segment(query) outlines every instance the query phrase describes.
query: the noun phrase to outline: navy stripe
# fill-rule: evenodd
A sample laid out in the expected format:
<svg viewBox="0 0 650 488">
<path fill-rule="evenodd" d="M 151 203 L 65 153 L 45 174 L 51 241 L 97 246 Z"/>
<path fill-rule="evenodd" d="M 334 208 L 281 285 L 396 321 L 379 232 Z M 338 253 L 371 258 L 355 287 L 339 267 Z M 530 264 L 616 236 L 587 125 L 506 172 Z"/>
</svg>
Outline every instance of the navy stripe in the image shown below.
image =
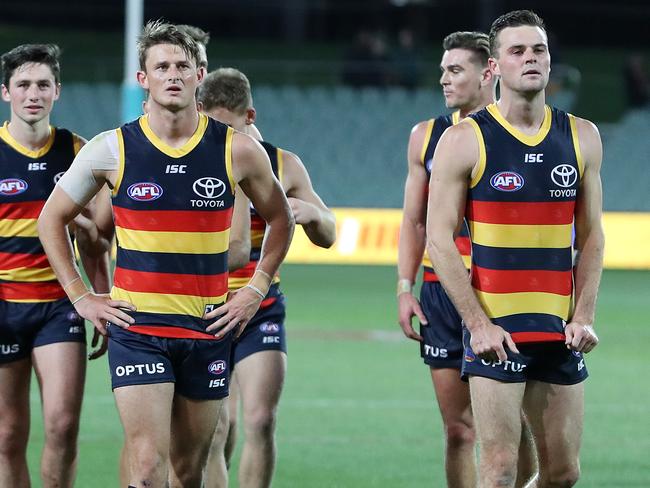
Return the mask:
<svg viewBox="0 0 650 488">
<path fill-rule="evenodd" d="M 0 252 L 7 253 L 41 254 L 45 253 L 38 237 L 15 237 L 0 237 Z"/>
<path fill-rule="evenodd" d="M 259 261 L 259 260 L 261 256 L 261 248 L 252 248 L 251 251 L 250 256 L 250 260 L 253 261 Z"/>
<path fill-rule="evenodd" d="M 490 269 L 503 270 L 537 270 L 560 271 L 567 271 L 572 269 L 572 255 L 571 248 L 553 248 L 549 249 L 539 248 L 497 248 L 479 245 L 473 242 L 472 247 L 472 263 L 479 266 Z"/>
<path fill-rule="evenodd" d="M 122 268 L 136 271 L 196 275 L 212 275 L 224 273 L 227 269 L 227 262 L 228 252 L 213 254 L 191 254 L 157 253 L 128 250 L 118 247 L 117 254 L 117 263 Z"/>
<path fill-rule="evenodd" d="M 205 320 L 197 317 L 179 314 L 164 314 L 137 312 L 123 311 L 135 319 L 135 325 L 169 326 L 178 327 L 204 332 L 208 326 L 218 319 Z"/>
<path fill-rule="evenodd" d="M 518 314 L 497 318 L 490 319 L 492 322 L 501 327 L 510 333 L 523 332 L 555 332 L 564 333 L 564 324 L 562 319 L 554 315 L 546 314 L 531 313 L 529 314 Z"/>
</svg>

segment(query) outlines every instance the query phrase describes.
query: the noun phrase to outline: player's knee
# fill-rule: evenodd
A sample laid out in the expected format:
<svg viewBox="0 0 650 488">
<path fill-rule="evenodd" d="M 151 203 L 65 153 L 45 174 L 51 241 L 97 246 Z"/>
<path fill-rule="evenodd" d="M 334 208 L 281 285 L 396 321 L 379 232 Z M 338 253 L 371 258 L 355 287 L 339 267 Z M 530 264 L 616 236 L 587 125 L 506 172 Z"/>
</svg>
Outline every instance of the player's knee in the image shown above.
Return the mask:
<svg viewBox="0 0 650 488">
<path fill-rule="evenodd" d="M 28 434 L 14 424 L 8 425 L 0 425 L 0 456 L 6 459 L 13 459 L 17 457 L 24 456 L 26 450 L 28 438 Z"/>
<path fill-rule="evenodd" d="M 484 445 L 481 448 L 481 465 L 482 469 L 487 469 L 491 473 L 490 477 L 499 482 L 498 486 L 511 486 L 515 481 L 517 469 L 517 454 L 511 449 L 504 447 L 495 446 L 490 448 Z"/>
<path fill-rule="evenodd" d="M 128 448 L 131 458 L 130 463 L 132 474 L 142 479 L 156 479 L 160 478 L 160 472 L 167 470 L 167 453 L 161 451 L 152 446 L 149 449 L 141 445 Z"/>
<path fill-rule="evenodd" d="M 275 429 L 276 421 L 276 415 L 275 410 L 263 409 L 259 408 L 248 414 L 245 418 L 245 432 L 250 436 L 268 438 L 272 437 Z"/>
<path fill-rule="evenodd" d="M 71 413 L 56 413 L 50 415 L 45 424 L 45 437 L 46 444 L 55 446 L 58 448 L 69 448 L 75 445 L 79 429 L 79 416 Z"/>
<path fill-rule="evenodd" d="M 451 422 L 445 426 L 445 432 L 447 447 L 451 449 L 459 449 L 474 446 L 476 439 L 475 429 L 472 426 L 462 422 Z"/>
<path fill-rule="evenodd" d="M 570 488 L 577 484 L 580 476 L 580 469 L 578 464 L 564 465 L 560 468 L 544 469 L 544 467 L 540 467 L 540 477 L 539 488 Z"/>
</svg>

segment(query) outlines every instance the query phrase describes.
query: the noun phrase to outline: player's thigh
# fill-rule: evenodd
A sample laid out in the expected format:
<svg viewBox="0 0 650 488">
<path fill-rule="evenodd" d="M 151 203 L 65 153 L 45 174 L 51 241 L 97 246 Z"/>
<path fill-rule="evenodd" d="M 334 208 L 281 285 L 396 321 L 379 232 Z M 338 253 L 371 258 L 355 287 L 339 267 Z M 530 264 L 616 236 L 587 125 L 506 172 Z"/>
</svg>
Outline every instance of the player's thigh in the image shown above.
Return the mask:
<svg viewBox="0 0 650 488">
<path fill-rule="evenodd" d="M 239 398 L 240 398 L 237 369 L 232 372 L 230 379 L 229 395 L 227 399 L 227 405 L 223 408 L 229 411 L 227 416 L 229 421 L 235 423 L 238 415 L 238 410 Z"/>
<path fill-rule="evenodd" d="M 566 466 L 567 463 L 572 464 L 577 462 L 582 436 L 584 408 L 584 382 L 572 385 L 561 385 L 535 381 L 530 381 L 527 386 L 524 401 L 524 409 L 534 436 L 541 465 L 549 468 Z"/>
<path fill-rule="evenodd" d="M 194 449 L 206 452 L 212 440 L 220 413 L 225 404 L 225 398 L 208 400 L 204 399 L 193 399 L 176 393 L 173 402 L 171 425 L 172 439 L 171 454 L 177 456 Z"/>
<path fill-rule="evenodd" d="M 0 365 L 0 439 L 6 443 L 10 439 L 26 445 L 29 429 L 29 399 L 31 368 L 31 361 L 28 357 Z"/>
<path fill-rule="evenodd" d="M 275 410 L 280 398 L 286 372 L 286 353 L 279 351 L 262 351 L 251 355 L 238 362 L 236 366 L 237 377 L 242 403 L 244 418 L 253 415 L 258 411 L 271 412 Z"/>
<path fill-rule="evenodd" d="M 430 368 L 431 375 L 438 403 L 444 423 L 448 426 L 452 424 L 456 424 L 461 423 L 469 427 L 473 426 L 471 407 L 471 402 L 469 384 L 461 379 L 459 370 L 450 368 Z"/>
</svg>

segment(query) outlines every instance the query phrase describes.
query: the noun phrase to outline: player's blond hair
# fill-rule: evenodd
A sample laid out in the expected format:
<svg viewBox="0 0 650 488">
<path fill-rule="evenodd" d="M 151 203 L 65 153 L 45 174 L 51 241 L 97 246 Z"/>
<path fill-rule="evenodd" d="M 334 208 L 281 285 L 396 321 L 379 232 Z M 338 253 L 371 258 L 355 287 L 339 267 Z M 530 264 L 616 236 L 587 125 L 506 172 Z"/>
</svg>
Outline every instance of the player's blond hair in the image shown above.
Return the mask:
<svg viewBox="0 0 650 488">
<path fill-rule="evenodd" d="M 198 44 L 189 34 L 173 24 L 167 23 L 160 19 L 148 22 L 144 27 L 142 33 L 138 38 L 137 43 L 138 54 L 140 69 L 144 71 L 148 49 L 152 47 L 161 44 L 171 44 L 179 47 L 186 53 L 188 57 L 193 59 L 198 67 L 200 53 Z"/>
<path fill-rule="evenodd" d="M 475 31 L 460 31 L 449 34 L 443 41 L 443 49 L 447 51 L 454 49 L 464 49 L 473 52 L 473 62 L 482 66 L 487 65 L 490 56 L 489 39 L 487 34 Z"/>
<path fill-rule="evenodd" d="M 206 76 L 199 88 L 198 93 L 198 101 L 202 103 L 204 110 L 211 110 L 215 108 L 224 108 L 234 113 L 241 114 L 253 106 L 250 82 L 244 73 L 234 68 L 219 68 Z"/>
</svg>

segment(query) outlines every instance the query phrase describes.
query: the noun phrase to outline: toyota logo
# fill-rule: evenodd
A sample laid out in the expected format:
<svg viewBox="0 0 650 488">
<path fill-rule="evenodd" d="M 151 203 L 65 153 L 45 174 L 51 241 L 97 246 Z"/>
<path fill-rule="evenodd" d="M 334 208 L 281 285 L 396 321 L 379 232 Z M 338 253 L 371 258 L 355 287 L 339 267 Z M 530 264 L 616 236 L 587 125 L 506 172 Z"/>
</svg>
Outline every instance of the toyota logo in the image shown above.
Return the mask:
<svg viewBox="0 0 650 488">
<path fill-rule="evenodd" d="M 201 197 L 209 199 L 214 199 L 223 195 L 226 189 L 224 182 L 214 177 L 204 177 L 197 180 L 193 183 L 193 189 L 195 193 Z"/>
<path fill-rule="evenodd" d="M 54 180 L 53 178 L 55 184 L 58 183 L 58 182 L 64 174 L 66 172 L 59 172 L 54 176 Z"/>
<path fill-rule="evenodd" d="M 577 179 L 578 175 L 576 169 L 572 166 L 568 164 L 562 164 L 557 166 L 552 170 L 551 174 L 551 178 L 553 182 L 557 185 L 561 187 L 566 188 L 572 187 L 575 183 Z"/>
</svg>

